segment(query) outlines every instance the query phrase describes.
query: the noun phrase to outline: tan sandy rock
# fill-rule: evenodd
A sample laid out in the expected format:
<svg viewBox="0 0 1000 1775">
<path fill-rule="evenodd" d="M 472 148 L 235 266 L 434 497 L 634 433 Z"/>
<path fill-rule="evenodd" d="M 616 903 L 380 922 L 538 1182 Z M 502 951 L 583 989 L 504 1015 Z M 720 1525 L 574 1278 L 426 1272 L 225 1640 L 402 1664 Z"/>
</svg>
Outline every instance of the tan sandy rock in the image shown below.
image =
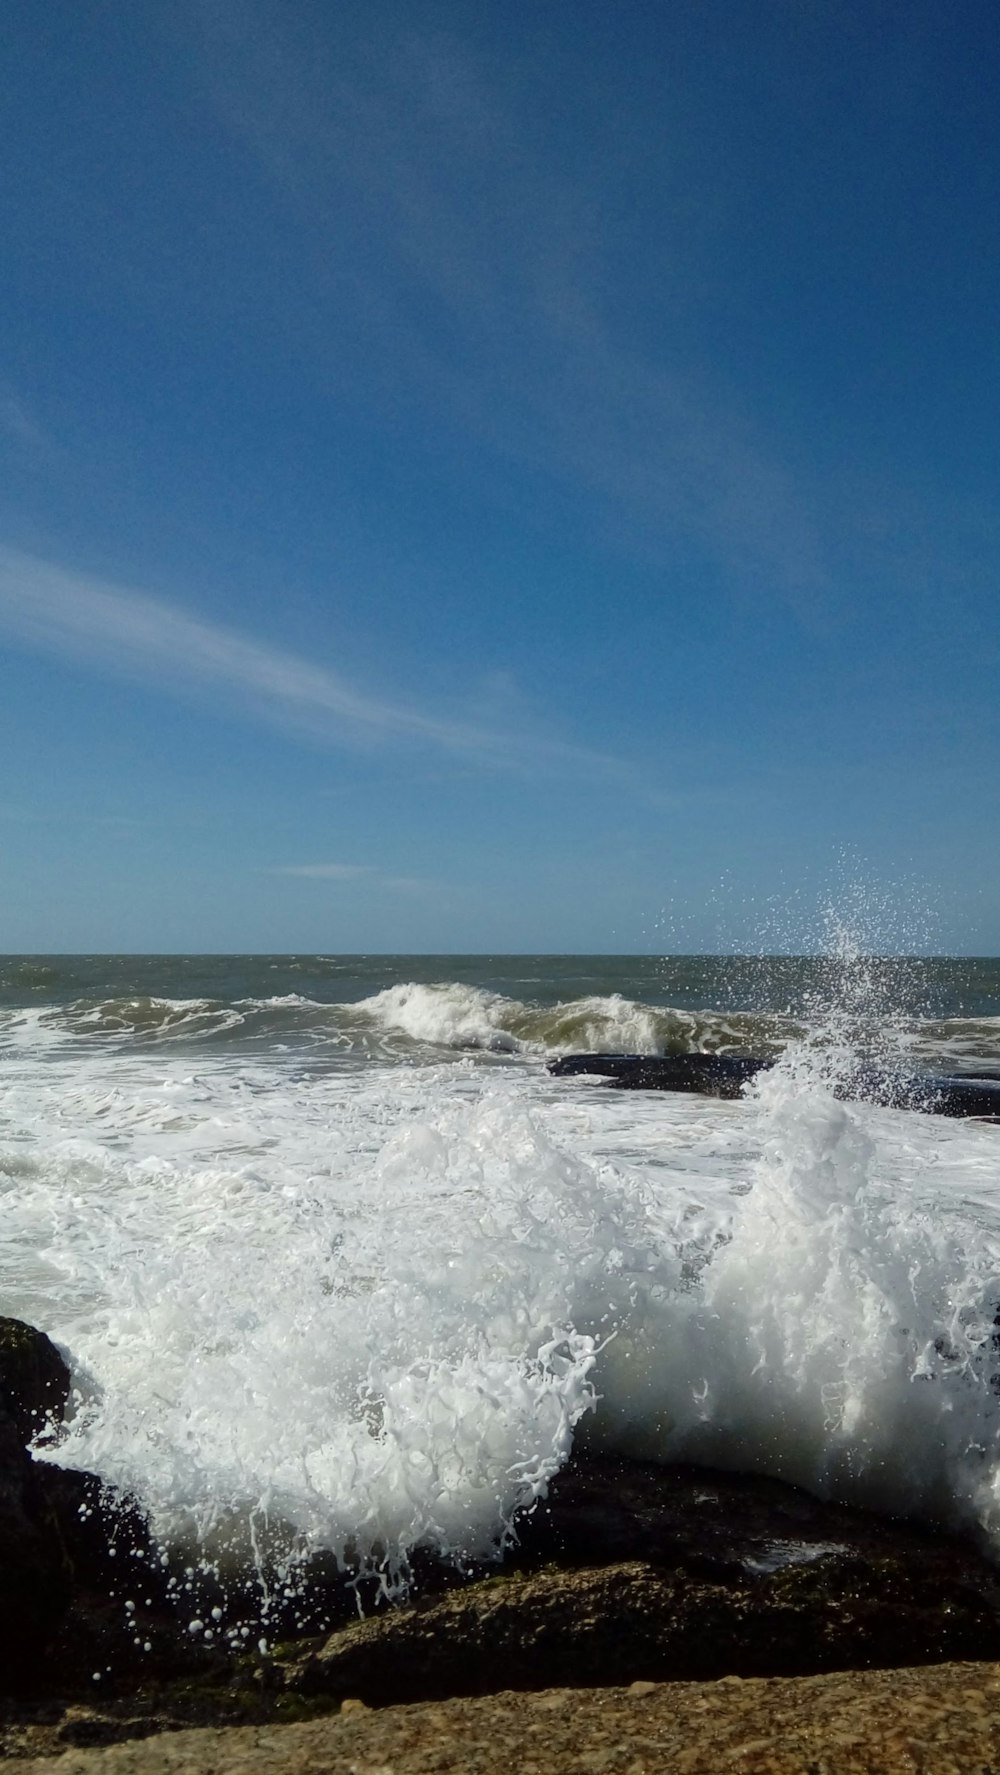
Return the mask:
<svg viewBox="0 0 1000 1775">
<path fill-rule="evenodd" d="M 665 1684 L 640 1681 L 627 1688 L 512 1693 L 375 1710 L 346 1704 L 337 1716 L 304 1724 L 190 1731 L 16 1764 L 19 1775 L 264 1775 L 559 1775 L 711 1775 L 732 1770 L 744 1775 L 997 1775 L 1000 1770 L 1000 1665 L 954 1664 L 926 1668 L 829 1674 L 824 1676 Z"/>
</svg>

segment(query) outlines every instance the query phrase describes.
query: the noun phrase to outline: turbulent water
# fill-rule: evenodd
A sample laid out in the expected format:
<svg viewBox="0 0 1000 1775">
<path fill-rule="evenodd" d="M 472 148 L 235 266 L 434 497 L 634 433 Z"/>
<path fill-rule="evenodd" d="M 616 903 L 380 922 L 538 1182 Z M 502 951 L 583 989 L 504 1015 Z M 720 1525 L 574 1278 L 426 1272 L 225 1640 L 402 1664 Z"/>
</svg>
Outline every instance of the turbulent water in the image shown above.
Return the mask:
<svg viewBox="0 0 1000 1775">
<path fill-rule="evenodd" d="M 576 1436 L 653 1458 L 705 1461 L 787 1477 L 825 1495 L 965 1527 L 1000 1552 L 1000 1127 L 838 1102 L 831 1086 L 860 1056 L 942 1071 L 1000 1072 L 1000 962 L 869 960 L 847 948 L 828 958 L 440 957 L 13 957 L 0 960 L 0 1309 L 44 1327 L 70 1355 L 76 1388 L 70 1422 L 43 1457 L 92 1470 L 143 1499 L 160 1536 L 210 1560 L 235 1544 L 265 1568 L 268 1542 L 373 1562 L 394 1582 L 418 1544 L 460 1559 L 490 1554 L 564 1461 Z M 545 1059 L 580 1048 L 654 1053 L 720 1050 L 781 1056 L 744 1102 L 613 1091 L 589 1078 L 550 1079 Z"/>
</svg>

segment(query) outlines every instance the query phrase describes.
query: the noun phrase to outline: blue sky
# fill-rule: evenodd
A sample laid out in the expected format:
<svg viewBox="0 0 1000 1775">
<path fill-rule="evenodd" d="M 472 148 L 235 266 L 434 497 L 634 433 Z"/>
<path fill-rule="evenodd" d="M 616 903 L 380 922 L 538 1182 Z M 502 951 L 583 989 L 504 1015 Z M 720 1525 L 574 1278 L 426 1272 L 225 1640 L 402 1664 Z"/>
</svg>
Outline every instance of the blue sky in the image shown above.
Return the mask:
<svg viewBox="0 0 1000 1775">
<path fill-rule="evenodd" d="M 754 0 L 466 4 L 331 0 L 50 0 L 7 17 L 0 135 L 2 354 L 0 361 L 0 950 L 640 950 L 795 946 L 816 899 L 847 870 L 896 908 L 885 943 L 1000 952 L 1000 230 L 1000 20 L 994 0 Z"/>
</svg>

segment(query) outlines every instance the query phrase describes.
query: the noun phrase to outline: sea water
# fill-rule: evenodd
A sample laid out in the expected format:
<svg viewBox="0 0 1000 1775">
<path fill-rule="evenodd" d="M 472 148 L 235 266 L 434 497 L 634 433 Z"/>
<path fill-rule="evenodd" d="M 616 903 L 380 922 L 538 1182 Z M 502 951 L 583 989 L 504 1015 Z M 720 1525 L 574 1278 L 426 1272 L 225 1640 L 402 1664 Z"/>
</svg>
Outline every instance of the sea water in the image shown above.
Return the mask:
<svg viewBox="0 0 1000 1775">
<path fill-rule="evenodd" d="M 46 1329 L 70 1358 L 74 1391 L 67 1424 L 38 1448 L 43 1459 L 90 1470 L 142 1501 L 160 1541 L 206 1563 L 250 1559 L 264 1583 L 278 1547 L 286 1567 L 319 1551 L 376 1568 L 397 1587 L 417 1546 L 462 1562 L 495 1554 L 580 1440 L 642 1458 L 704 1462 L 789 1478 L 821 1495 L 963 1528 L 1000 1555 L 1000 1127 L 839 1101 L 833 1089 L 860 1059 L 941 1070 L 1000 1073 L 1000 962 L 877 962 L 853 952 L 826 958 L 448 957 L 15 957 L 0 961 L 0 1309 Z M 765 1052 L 779 1061 L 740 1102 L 614 1090 L 591 1078 L 550 1078 L 545 1060 L 579 1050 Z"/>
</svg>

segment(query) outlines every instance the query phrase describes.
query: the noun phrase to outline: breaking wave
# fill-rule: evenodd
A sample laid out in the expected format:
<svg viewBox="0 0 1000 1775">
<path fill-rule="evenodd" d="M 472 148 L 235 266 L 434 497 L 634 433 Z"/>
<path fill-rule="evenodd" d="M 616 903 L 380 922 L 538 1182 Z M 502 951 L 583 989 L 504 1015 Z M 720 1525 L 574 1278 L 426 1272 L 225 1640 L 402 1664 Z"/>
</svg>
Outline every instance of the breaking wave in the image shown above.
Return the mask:
<svg viewBox="0 0 1000 1775">
<path fill-rule="evenodd" d="M 537 1003 L 460 982 L 401 981 L 352 1002 L 328 1002 L 293 993 L 220 999 L 143 996 L 73 1000 L 65 1004 L 0 1009 L 0 1044 L 58 1044 L 62 1041 L 154 1046 L 241 1047 L 346 1057 L 428 1061 L 445 1055 L 552 1056 L 574 1051 L 623 1052 L 656 1055 L 708 1052 L 756 1054 L 773 1059 L 791 1043 L 830 1038 L 824 1015 L 808 1002 L 794 1012 L 728 1011 L 643 1002 L 615 993 L 583 996 L 555 1003 Z M 1000 1017 L 910 1018 L 897 1018 L 892 1026 L 895 1051 L 912 1065 L 945 1071 L 1000 1071 Z M 857 1060 L 867 1058 L 864 1033 L 853 1025 L 850 1032 Z M 879 1020 L 877 1040 L 883 1040 L 887 1022 Z"/>
</svg>

